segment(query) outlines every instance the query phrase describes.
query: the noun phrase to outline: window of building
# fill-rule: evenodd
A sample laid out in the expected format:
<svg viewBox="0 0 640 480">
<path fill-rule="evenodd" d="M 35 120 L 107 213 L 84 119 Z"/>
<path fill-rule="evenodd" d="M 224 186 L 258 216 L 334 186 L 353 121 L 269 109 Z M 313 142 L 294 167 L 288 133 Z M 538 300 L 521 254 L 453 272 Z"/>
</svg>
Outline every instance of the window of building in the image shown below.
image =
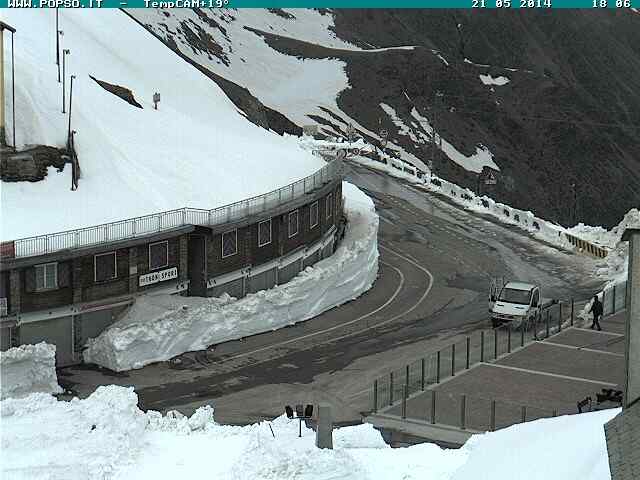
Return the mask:
<svg viewBox="0 0 640 480">
<path fill-rule="evenodd" d="M 258 227 L 258 246 L 261 247 L 265 245 L 270 244 L 272 240 L 272 226 L 271 219 L 265 221 L 259 222 Z"/>
<path fill-rule="evenodd" d="M 329 219 L 332 217 L 333 207 L 333 195 L 330 193 L 326 198 L 326 218 Z"/>
<path fill-rule="evenodd" d="M 288 234 L 289 238 L 293 237 L 293 236 L 297 235 L 299 227 L 299 217 L 298 210 L 289 213 L 288 220 Z"/>
<path fill-rule="evenodd" d="M 149 245 L 149 270 L 154 270 L 162 268 L 168 266 L 168 241 L 163 241 L 155 243 Z"/>
<path fill-rule="evenodd" d="M 224 258 L 235 255 L 238 251 L 237 234 L 237 229 L 222 234 L 222 258 Z"/>
<path fill-rule="evenodd" d="M 312 229 L 316 226 L 317 226 L 319 221 L 318 208 L 318 203 L 317 201 L 310 205 L 310 229 Z"/>
<path fill-rule="evenodd" d="M 100 254 L 94 256 L 94 280 L 97 282 L 101 282 L 117 278 L 116 252 L 111 252 Z"/>
<path fill-rule="evenodd" d="M 58 287 L 57 272 L 57 263 L 48 263 L 35 266 L 36 278 L 36 290 L 42 290 L 55 289 Z"/>
</svg>

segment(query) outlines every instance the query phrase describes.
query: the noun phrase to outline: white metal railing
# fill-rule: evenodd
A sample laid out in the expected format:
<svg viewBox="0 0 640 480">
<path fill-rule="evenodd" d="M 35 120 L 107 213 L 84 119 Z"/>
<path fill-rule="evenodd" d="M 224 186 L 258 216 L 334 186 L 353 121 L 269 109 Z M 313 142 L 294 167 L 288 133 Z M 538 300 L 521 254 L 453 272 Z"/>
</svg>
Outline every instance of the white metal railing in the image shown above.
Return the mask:
<svg viewBox="0 0 640 480">
<path fill-rule="evenodd" d="M 332 161 L 313 174 L 295 182 L 267 193 L 210 210 L 185 207 L 180 209 L 162 212 L 90 227 L 20 239 L 2 243 L 2 256 L 16 258 L 40 255 L 59 251 L 103 244 L 115 241 L 128 239 L 172 229 L 187 225 L 204 225 L 208 226 L 224 224 L 240 220 L 245 217 L 265 212 L 298 199 L 340 176 L 343 168 L 342 160 L 337 159 Z"/>
</svg>

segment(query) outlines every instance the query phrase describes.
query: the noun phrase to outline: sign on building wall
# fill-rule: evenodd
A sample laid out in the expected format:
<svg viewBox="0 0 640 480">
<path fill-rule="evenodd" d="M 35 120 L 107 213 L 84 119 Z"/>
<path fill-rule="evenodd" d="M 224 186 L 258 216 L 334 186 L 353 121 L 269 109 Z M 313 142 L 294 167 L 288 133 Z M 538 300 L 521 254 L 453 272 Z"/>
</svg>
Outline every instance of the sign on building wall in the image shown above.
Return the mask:
<svg viewBox="0 0 640 480">
<path fill-rule="evenodd" d="M 172 268 L 139 276 L 139 286 L 144 286 L 168 280 L 175 279 L 178 277 L 178 270 L 176 266 Z"/>
</svg>

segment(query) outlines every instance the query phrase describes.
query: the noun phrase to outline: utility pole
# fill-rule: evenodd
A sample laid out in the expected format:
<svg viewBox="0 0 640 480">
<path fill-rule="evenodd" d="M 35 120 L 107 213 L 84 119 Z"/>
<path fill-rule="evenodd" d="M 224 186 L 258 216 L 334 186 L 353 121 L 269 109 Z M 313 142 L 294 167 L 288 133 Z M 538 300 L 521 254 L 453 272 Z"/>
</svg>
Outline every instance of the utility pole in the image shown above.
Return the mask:
<svg viewBox="0 0 640 480">
<path fill-rule="evenodd" d="M 76 75 L 71 75 L 70 80 L 70 103 L 68 115 L 68 141 L 70 144 L 71 140 L 71 124 L 72 102 L 73 82 L 76 77 L 74 76 Z"/>
<path fill-rule="evenodd" d="M 61 81 L 60 66 L 60 62 L 59 58 L 60 54 L 59 51 L 61 39 L 62 36 L 63 38 L 64 32 L 61 30 L 56 29 L 57 54 L 56 61 L 58 68 L 58 83 L 62 82 Z"/>
<path fill-rule="evenodd" d="M 58 81 L 60 84 L 60 61 L 59 63 L 60 52 L 59 47 L 60 49 L 59 40 L 59 9 L 60 8 L 56 7 L 55 12 L 55 16 L 56 44 L 56 63 L 58 70 Z"/>
<path fill-rule="evenodd" d="M 0 21 L 0 146 L 4 147 L 7 145 L 6 140 L 5 106 L 4 71 L 4 30 L 8 30 L 12 35 L 12 79 L 15 79 L 13 60 L 14 59 L 13 48 L 13 35 L 16 30 L 4 22 Z M 13 128 L 14 148 L 15 146 L 15 93 L 13 93 L 13 118 L 14 119 Z M 13 92 L 15 92 L 15 87 L 12 82 Z"/>
<path fill-rule="evenodd" d="M 62 66 L 62 114 L 66 113 L 65 108 L 66 92 L 65 88 L 66 84 L 66 55 L 70 54 L 70 50 L 68 49 L 64 49 L 63 51 Z"/>
</svg>

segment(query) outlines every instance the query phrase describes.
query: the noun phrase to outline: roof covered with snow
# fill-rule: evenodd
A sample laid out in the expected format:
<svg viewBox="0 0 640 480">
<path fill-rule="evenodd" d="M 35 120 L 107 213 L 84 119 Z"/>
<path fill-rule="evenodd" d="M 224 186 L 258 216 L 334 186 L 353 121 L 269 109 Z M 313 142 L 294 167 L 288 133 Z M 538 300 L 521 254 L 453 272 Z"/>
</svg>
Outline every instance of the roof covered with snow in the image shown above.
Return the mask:
<svg viewBox="0 0 640 480">
<path fill-rule="evenodd" d="M 71 192 L 70 167 L 58 174 L 52 167 L 44 181 L 32 183 L 2 183 L 1 188 L 2 213 L 1 240 L 7 240 L 77 228 L 183 207 L 211 209 L 278 188 L 315 172 L 325 163 L 299 148 L 295 138 L 278 136 L 248 122 L 217 85 L 181 59 L 177 55 L 119 10 L 96 11 L 61 9 L 62 48 L 71 50 L 67 58 L 67 99 L 70 73 L 74 75 L 72 128 L 77 130 L 76 142 L 82 173 L 78 191 Z M 15 27 L 17 145 L 44 144 L 61 147 L 66 144 L 67 118 L 61 111 L 62 94 L 55 63 L 55 20 L 54 11 L 37 10 L 3 11 L 3 20 Z M 142 109 L 133 106 L 99 86 L 89 76 L 130 89 Z M 153 109 L 152 97 L 155 92 L 162 94 L 158 110 Z M 9 119 L 7 136 L 11 138 L 12 125 Z M 4 67 L 10 68 L 10 58 L 7 54 Z M 9 98 L 5 107 L 12 111 Z"/>
</svg>

